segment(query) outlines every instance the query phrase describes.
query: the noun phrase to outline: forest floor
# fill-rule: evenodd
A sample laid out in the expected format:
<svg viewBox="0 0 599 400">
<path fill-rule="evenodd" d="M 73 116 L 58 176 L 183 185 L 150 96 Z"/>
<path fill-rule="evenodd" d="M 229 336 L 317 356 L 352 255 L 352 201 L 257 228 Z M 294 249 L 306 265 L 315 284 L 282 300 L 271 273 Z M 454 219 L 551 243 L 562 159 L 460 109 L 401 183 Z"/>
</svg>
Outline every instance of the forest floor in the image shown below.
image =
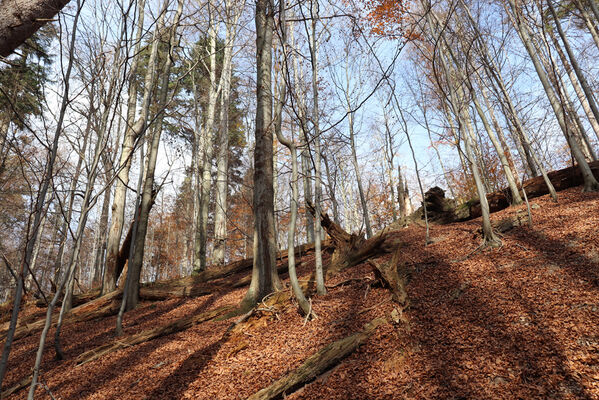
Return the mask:
<svg viewBox="0 0 599 400">
<path fill-rule="evenodd" d="M 579 187 L 561 191 L 558 205 L 545 196 L 532 200 L 534 227 L 520 226 L 503 233 L 501 248 L 473 251 L 480 245 L 480 219 L 431 228 L 432 245 L 424 246 L 424 229 L 418 224 L 392 232 L 401 242 L 400 269 L 409 275 L 407 289 L 410 305 L 402 312 L 395 311 L 395 322 L 379 325 L 365 343 L 332 369 L 285 397 L 291 399 L 599 399 L 599 228 L 599 194 L 582 194 Z M 46 352 L 36 398 L 77 399 L 244 399 L 301 365 L 304 360 L 324 346 L 362 329 L 363 325 L 377 317 L 389 317 L 397 307 L 387 289 L 376 284 L 372 265 L 367 261 L 329 278 L 328 295 L 312 297 L 312 306 L 318 318 L 305 322 L 293 303 L 264 315 L 235 334 L 227 330 L 237 318 L 199 323 L 185 330 L 116 351 L 79 366 L 74 359 L 84 352 L 114 340 L 115 316 L 64 326 L 62 335 L 66 361 L 55 361 L 51 343 Z M 248 287 L 233 289 L 222 284 L 215 293 L 202 297 L 146 302 L 125 316 L 125 333 L 130 334 L 169 323 L 175 319 L 239 303 Z M 30 374 L 40 332 L 15 341 L 4 390 Z M 299 267 L 300 279 L 308 280 L 313 266 L 312 256 L 303 256 Z M 493 214 L 492 219 L 498 221 L 526 209 L 519 205 Z M 26 388 L 10 395 L 9 399 L 26 398 Z M 23 315 L 41 312 L 31 305 Z M 391 258 L 389 254 L 374 261 L 381 263 Z"/>
</svg>

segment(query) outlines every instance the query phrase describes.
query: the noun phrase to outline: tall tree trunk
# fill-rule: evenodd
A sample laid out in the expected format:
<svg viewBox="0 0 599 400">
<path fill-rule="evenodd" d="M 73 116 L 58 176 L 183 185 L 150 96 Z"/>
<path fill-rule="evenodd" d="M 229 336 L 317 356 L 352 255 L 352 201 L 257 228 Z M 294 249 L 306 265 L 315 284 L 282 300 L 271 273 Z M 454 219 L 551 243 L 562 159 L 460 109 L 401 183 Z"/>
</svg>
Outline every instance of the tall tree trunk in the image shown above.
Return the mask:
<svg viewBox="0 0 599 400">
<path fill-rule="evenodd" d="M 102 272 L 105 258 L 106 242 L 109 210 L 110 206 L 111 194 L 111 190 L 105 190 L 98 229 L 96 234 L 95 251 L 93 267 L 93 272 L 92 287 L 96 287 L 102 285 Z"/>
<path fill-rule="evenodd" d="M 339 206 L 335 191 L 336 187 L 336 176 L 331 173 L 329 162 L 329 157 L 324 157 L 323 155 L 323 159 L 325 167 L 325 171 L 327 175 L 327 184 L 326 186 L 329 197 L 331 201 L 332 208 L 333 214 L 333 219 L 336 224 L 340 225 Z"/>
<path fill-rule="evenodd" d="M 312 177 L 310 165 L 309 149 L 308 142 L 305 134 L 300 134 L 300 155 L 302 174 L 302 183 L 304 199 L 304 205 L 309 204 L 313 202 L 312 189 Z M 294 91 L 297 95 L 297 112 L 301 132 L 304 133 L 307 131 L 307 124 L 305 100 L 304 101 L 305 93 L 301 90 L 300 79 L 300 69 L 297 52 L 293 52 L 293 71 Z M 309 212 L 308 207 L 304 207 L 304 218 L 306 229 L 306 237 L 307 243 L 314 243 L 314 216 Z M 294 30 L 290 30 L 290 45 L 293 49 L 295 45 Z"/>
<path fill-rule="evenodd" d="M 395 188 L 393 176 L 394 168 L 393 164 L 394 162 L 393 135 L 391 133 L 389 125 L 389 120 L 386 108 L 383 108 L 383 112 L 385 127 L 385 152 L 384 150 L 385 158 L 385 163 L 384 168 L 386 172 L 389 186 L 390 193 L 391 205 L 392 217 L 393 221 L 397 221 L 397 213 L 395 193 Z"/>
<path fill-rule="evenodd" d="M 214 230 L 215 234 L 213 256 L 213 265 L 223 265 L 225 261 L 225 256 L 227 233 L 227 203 L 228 181 L 229 127 L 229 115 L 232 67 L 232 49 L 237 30 L 236 25 L 240 14 L 229 1 L 225 1 L 226 25 L 226 29 L 225 46 L 223 60 L 221 105 L 220 114 L 220 128 L 217 159 L 216 196 L 216 202 L 214 222 Z"/>
<path fill-rule="evenodd" d="M 316 214 L 315 219 L 314 239 L 315 247 L 315 276 L 317 293 L 321 295 L 327 294 L 324 279 L 321 244 L 323 232 L 320 218 L 322 207 L 322 181 L 321 144 L 319 120 L 319 115 L 320 111 L 319 106 L 318 69 L 318 43 L 316 27 L 319 17 L 319 9 L 318 0 L 311 0 L 310 6 L 311 23 L 310 50 L 312 73 L 313 109 L 312 119 L 313 123 L 314 163 L 315 177 L 314 205 Z"/>
<path fill-rule="evenodd" d="M 209 2 L 210 23 L 209 34 L 209 73 L 210 85 L 208 93 L 208 103 L 205 115 L 205 123 L 203 127 L 203 142 L 201 147 L 203 151 L 201 158 L 201 178 L 199 196 L 199 207 L 194 248 L 194 271 L 199 272 L 205 270 L 207 259 L 207 235 L 208 219 L 212 179 L 211 175 L 214 146 L 214 131 L 216 108 L 218 97 L 222 87 L 221 83 L 217 82 L 216 75 L 216 56 L 217 48 L 216 46 L 217 34 L 215 23 L 213 20 L 215 11 L 211 2 Z"/>
<path fill-rule="evenodd" d="M 398 164 L 398 193 L 399 211 L 400 217 L 405 218 L 410 214 L 409 199 L 409 194 L 407 190 L 407 182 L 404 182 L 404 178 L 401 170 L 401 166 Z"/>
<path fill-rule="evenodd" d="M 368 210 L 367 202 L 365 193 L 363 187 L 360 171 L 359 164 L 358 164 L 354 130 L 353 113 L 349 112 L 348 118 L 349 132 L 350 145 L 351 155 L 351 160 L 354 171 L 356 175 L 356 181 L 362 210 L 363 218 L 366 230 L 366 235 L 368 238 L 372 237 L 372 232 Z"/>
<path fill-rule="evenodd" d="M 276 269 L 276 245 L 274 235 L 273 172 L 273 137 L 272 114 L 272 50 L 275 8 L 272 0 L 257 0 L 255 16 L 257 63 L 257 85 L 256 94 L 257 98 L 255 131 L 253 207 L 254 211 L 254 235 L 252 279 L 248 290 L 242 303 L 243 307 L 250 307 L 260 301 L 267 295 L 282 288 Z"/>
<path fill-rule="evenodd" d="M 587 9 L 581 0 L 573 0 L 582 17 L 596 45 L 597 49 L 599 49 L 599 32 L 589 13 Z M 586 0 L 593 6 L 592 1 L 590 0 Z"/>
<path fill-rule="evenodd" d="M 511 200 L 513 204 L 521 204 L 522 200 L 517 185 L 515 177 L 515 172 L 511 168 L 505 153 L 502 147 L 494 133 L 478 100 L 472 88 L 471 89 L 471 96 L 477 112 L 492 143 L 499 157 L 511 194 Z"/>
<path fill-rule="evenodd" d="M 116 264 L 123 230 L 127 188 L 129 181 L 129 174 L 134 147 L 137 137 L 145 128 L 145 120 L 147 116 L 147 103 L 149 107 L 149 88 L 144 88 L 144 103 L 140 117 L 140 121 L 144 123 L 140 130 L 136 130 L 135 118 L 138 90 L 136 81 L 142 42 L 142 35 L 144 27 L 145 0 L 139 0 L 137 7 L 138 20 L 136 30 L 134 52 L 132 58 L 130 72 L 128 77 L 129 81 L 127 112 L 127 123 L 122 144 L 113 203 L 111 211 L 111 223 L 107 239 L 106 262 L 102 290 L 102 295 L 115 290 L 118 277 Z"/>
<path fill-rule="evenodd" d="M 567 59 L 559 44 L 555 35 L 551 29 L 545 30 L 552 41 L 560 59 L 568 75 L 579 100 L 588 119 L 590 124 L 596 135 L 599 139 L 599 111 L 592 92 L 586 78 L 583 73 L 571 48 L 568 39 L 563 30 L 559 19 L 556 14 L 554 7 L 551 0 L 546 0 L 550 10 L 559 35 L 568 56 Z"/>
<path fill-rule="evenodd" d="M 540 40 L 547 51 L 548 57 L 545 57 L 537 42 L 533 40 L 532 43 L 536 50 L 542 65 L 549 75 L 549 79 L 553 85 L 556 91 L 565 116 L 565 120 L 571 124 L 567 126 L 572 128 L 569 132 L 582 152 L 586 160 L 596 160 L 597 157 L 593 149 L 585 128 L 578 115 L 570 98 L 570 94 L 567 90 L 561 74 L 557 67 L 557 63 L 552 54 L 549 43 L 544 35 L 540 35 Z"/>
<path fill-rule="evenodd" d="M 167 98 L 169 91 L 169 81 L 174 49 L 178 41 L 176 33 L 183 9 L 183 0 L 179 0 L 175 17 L 169 33 L 169 44 L 161 82 L 157 98 L 157 112 L 155 124 L 151 136 L 152 140 L 148 150 L 147 161 L 140 208 L 140 213 L 133 248 L 133 257 L 130 261 L 128 278 L 130 281 L 123 296 L 127 311 L 133 309 L 138 305 L 141 273 L 144 258 L 145 242 L 148 225 L 149 214 L 155 197 L 154 178 L 159 146 L 163 127 L 164 111 L 167 105 Z M 152 55 L 149 62 L 153 63 L 158 50 L 158 45 L 160 41 L 160 32 L 163 28 L 165 12 L 163 11 L 157 25 L 157 35 L 152 46 Z M 150 69 L 155 69 L 156 65 L 151 63 Z M 165 11 L 168 4 L 168 0 L 165 4 Z"/>
<path fill-rule="evenodd" d="M 288 47 L 286 42 L 287 38 L 287 27 L 285 15 L 285 0 L 280 0 L 279 5 L 279 19 L 280 35 L 283 53 L 281 62 L 282 66 L 278 84 L 278 100 L 275 107 L 275 129 L 278 141 L 290 150 L 292 171 L 291 183 L 292 193 L 292 197 L 290 200 L 290 218 L 287 235 L 288 259 L 288 270 L 290 283 L 295 297 L 304 314 L 308 316 L 311 312 L 311 305 L 305 296 L 300 285 L 297 277 L 295 261 L 295 240 L 297 213 L 299 197 L 298 182 L 299 176 L 298 171 L 297 148 L 293 141 L 285 138 L 282 132 L 282 112 L 285 102 L 287 89 L 285 77 L 288 71 Z"/>
</svg>

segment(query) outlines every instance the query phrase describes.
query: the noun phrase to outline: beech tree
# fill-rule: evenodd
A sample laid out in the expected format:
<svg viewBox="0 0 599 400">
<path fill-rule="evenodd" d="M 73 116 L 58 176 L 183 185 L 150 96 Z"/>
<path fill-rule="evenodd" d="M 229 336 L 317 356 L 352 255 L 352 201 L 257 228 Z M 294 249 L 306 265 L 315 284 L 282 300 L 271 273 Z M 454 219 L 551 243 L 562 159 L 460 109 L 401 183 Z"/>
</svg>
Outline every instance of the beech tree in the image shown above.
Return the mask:
<svg viewBox="0 0 599 400">
<path fill-rule="evenodd" d="M 273 0 L 257 0 L 255 9 L 257 86 L 256 91 L 257 102 L 256 107 L 254 163 L 254 191 L 253 198 L 254 220 L 253 266 L 251 283 L 243 301 L 244 305 L 249 306 L 261 301 L 265 296 L 281 288 L 281 284 L 276 269 L 276 249 L 274 225 L 273 181 L 273 134 L 274 129 L 272 115 L 272 52 L 275 6 Z"/>
</svg>

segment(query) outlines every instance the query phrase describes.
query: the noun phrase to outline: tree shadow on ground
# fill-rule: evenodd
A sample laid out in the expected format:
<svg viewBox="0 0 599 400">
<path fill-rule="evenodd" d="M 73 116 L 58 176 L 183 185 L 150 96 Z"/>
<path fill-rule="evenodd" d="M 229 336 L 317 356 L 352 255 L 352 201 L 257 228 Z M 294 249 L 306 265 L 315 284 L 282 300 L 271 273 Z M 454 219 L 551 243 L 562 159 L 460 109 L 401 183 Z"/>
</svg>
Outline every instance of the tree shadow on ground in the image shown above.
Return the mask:
<svg viewBox="0 0 599 400">
<path fill-rule="evenodd" d="M 191 354 L 165 379 L 146 397 L 149 399 L 180 399 L 191 383 L 195 381 L 202 371 L 212 360 L 229 337 L 229 333 L 225 332 L 219 340 L 196 351 Z"/>
<path fill-rule="evenodd" d="M 570 369 L 560 341 L 538 316 L 542 313 L 529 298 L 522 294 L 523 288 L 507 280 L 495 283 L 491 289 L 488 284 L 470 281 L 458 264 L 448 261 L 446 253 L 431 251 L 437 263 L 415 277 L 408 290 L 412 304 L 410 315 L 411 334 L 418 353 L 425 361 L 426 374 L 416 378 L 429 381 L 436 389 L 435 393 L 429 393 L 427 397 L 462 399 L 480 398 L 482 393 L 491 398 L 499 398 L 500 394 L 507 398 L 564 398 L 573 395 L 582 399 L 591 399 L 577 376 Z M 414 298 L 415 290 L 419 293 L 420 298 Z"/>
<path fill-rule="evenodd" d="M 72 357 L 61 364 L 50 360 L 43 369 L 60 374 L 60 369 L 65 368 L 69 370 L 75 369 L 81 373 L 67 374 L 62 377 L 58 385 L 50 385 L 50 390 L 66 399 L 77 399 L 98 392 L 101 388 L 109 387 L 122 376 L 123 371 L 136 366 L 144 360 L 154 351 L 164 344 L 164 338 L 157 338 L 134 346 L 134 350 L 122 349 L 112 355 L 107 355 L 82 366 L 74 367 Z M 210 296 L 189 315 L 197 315 L 207 311 L 219 297 Z M 95 343 L 88 341 L 86 346 L 93 343 L 94 347 L 117 340 L 108 329 L 101 337 L 96 338 Z M 181 300 L 171 307 L 153 312 L 149 314 L 159 316 L 175 308 L 185 301 Z M 136 314 L 129 322 L 148 318 L 148 314 L 140 315 Z M 89 326 L 83 325 L 80 329 L 90 330 Z M 63 392 L 68 392 L 73 394 L 64 397 Z M 88 379 L 87 376 L 95 376 L 97 379 Z M 124 350 L 126 353 L 118 357 Z M 116 318 L 111 318 L 113 324 Z M 82 347 L 82 351 L 87 350 Z"/>
<path fill-rule="evenodd" d="M 548 264 L 557 265 L 559 269 L 571 276 L 573 278 L 579 279 L 590 285 L 594 286 L 595 289 L 599 288 L 599 254 L 595 257 L 583 254 L 577 250 L 577 246 L 555 239 L 548 238 L 543 232 L 533 229 L 524 229 L 524 228 L 514 233 L 513 237 L 529 248 L 539 252 Z"/>
</svg>

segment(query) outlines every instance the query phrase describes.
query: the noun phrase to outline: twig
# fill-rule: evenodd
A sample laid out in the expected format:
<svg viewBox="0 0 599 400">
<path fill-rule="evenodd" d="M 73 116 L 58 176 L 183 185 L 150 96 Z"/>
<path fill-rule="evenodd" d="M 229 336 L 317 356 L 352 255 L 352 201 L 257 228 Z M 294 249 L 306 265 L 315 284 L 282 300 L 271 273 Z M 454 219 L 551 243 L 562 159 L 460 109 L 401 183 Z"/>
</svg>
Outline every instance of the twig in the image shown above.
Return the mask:
<svg viewBox="0 0 599 400">
<path fill-rule="evenodd" d="M 350 278 L 341 282 L 334 284 L 325 286 L 329 289 L 338 287 L 352 282 L 369 281 L 373 281 L 373 279 L 369 277 L 366 277 L 362 278 Z"/>
<path fill-rule="evenodd" d="M 304 327 L 309 319 L 310 315 L 312 315 L 312 300 L 310 297 L 308 300 L 309 304 L 309 308 L 308 312 L 305 317 L 304 320 L 303 325 Z"/>
<path fill-rule="evenodd" d="M 451 260 L 451 263 L 461 262 L 464 261 L 482 249 L 485 245 L 485 243 L 482 243 L 476 248 L 472 251 L 462 258 L 453 260 Z"/>
<path fill-rule="evenodd" d="M 41 381 L 40 379 L 38 385 L 42 387 L 51 398 L 51 399 L 56 400 L 56 399 L 53 395 L 48 386 Z"/>
<path fill-rule="evenodd" d="M 392 297 L 389 298 L 375 305 L 365 309 L 359 311 L 356 315 L 359 315 L 367 312 L 377 308 L 391 301 L 392 301 Z"/>
<path fill-rule="evenodd" d="M 529 249 L 522 245 L 518 243 L 514 243 L 514 245 L 515 245 L 525 250 L 525 251 L 529 251 Z"/>
</svg>

